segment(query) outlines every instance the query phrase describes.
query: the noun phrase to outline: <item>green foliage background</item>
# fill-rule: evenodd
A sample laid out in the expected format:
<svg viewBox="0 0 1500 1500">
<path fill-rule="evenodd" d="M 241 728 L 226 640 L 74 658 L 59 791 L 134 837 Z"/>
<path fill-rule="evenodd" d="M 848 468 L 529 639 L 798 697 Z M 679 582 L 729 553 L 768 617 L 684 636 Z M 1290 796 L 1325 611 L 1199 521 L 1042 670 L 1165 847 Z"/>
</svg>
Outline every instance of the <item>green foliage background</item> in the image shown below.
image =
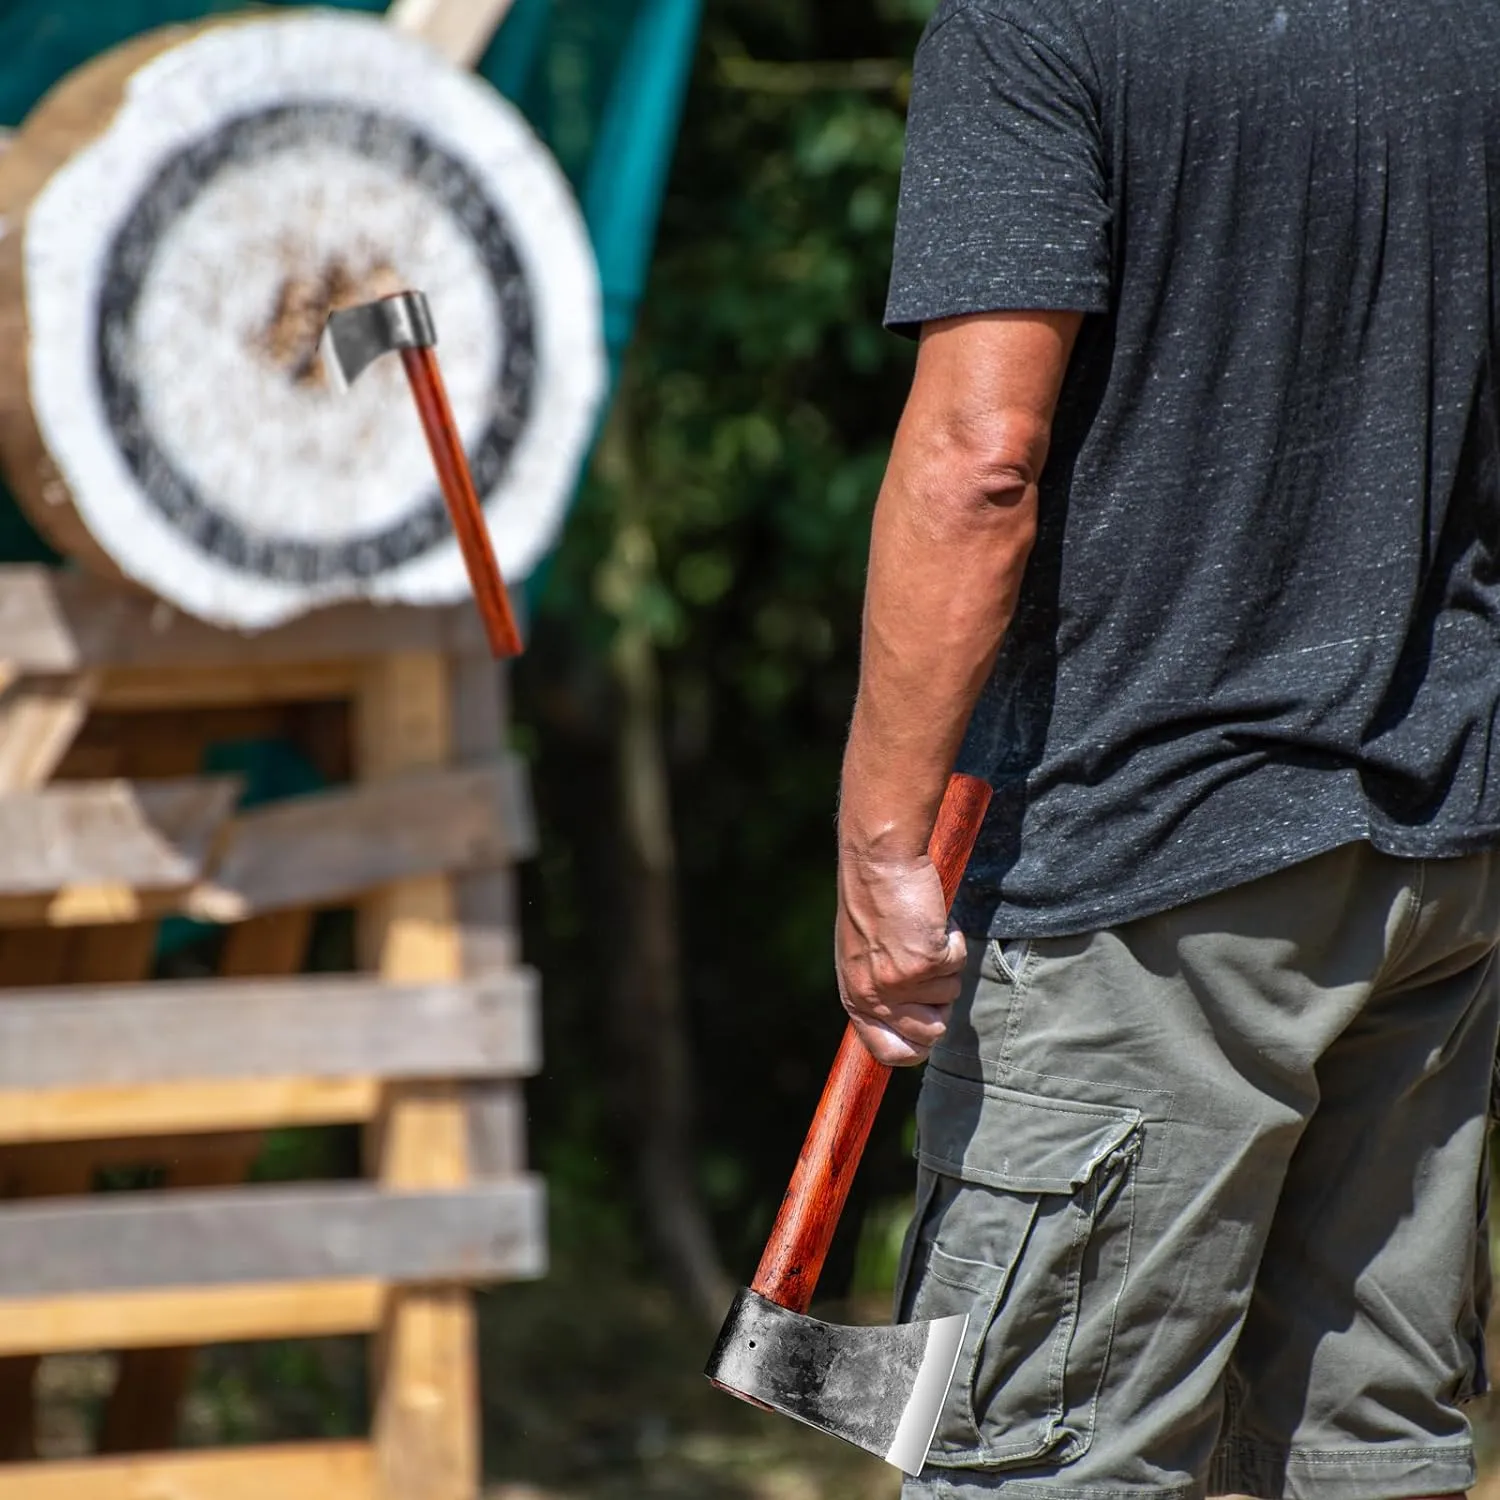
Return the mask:
<svg viewBox="0 0 1500 1500">
<path fill-rule="evenodd" d="M 906 74 L 929 0 L 710 0 L 648 293 L 613 420 L 551 572 L 517 697 L 542 803 L 544 856 L 527 883 L 527 952 L 545 973 L 549 1064 L 534 1094 L 538 1133 L 566 1225 L 592 1239 L 628 1149 L 611 1131 L 598 998 L 614 940 L 609 928 L 609 684 L 600 663 L 621 626 L 645 629 L 660 650 L 704 1183 L 732 1274 L 746 1271 L 777 1201 L 843 1022 L 832 985 L 833 821 L 838 759 L 854 687 L 868 517 L 910 372 L 911 348 L 880 330 L 901 155 Z M 909 1083 L 885 1115 L 859 1190 L 870 1201 L 905 1192 L 912 1170 L 902 1147 Z M 853 1240 L 830 1270 L 830 1290 L 849 1277 Z"/>
</svg>

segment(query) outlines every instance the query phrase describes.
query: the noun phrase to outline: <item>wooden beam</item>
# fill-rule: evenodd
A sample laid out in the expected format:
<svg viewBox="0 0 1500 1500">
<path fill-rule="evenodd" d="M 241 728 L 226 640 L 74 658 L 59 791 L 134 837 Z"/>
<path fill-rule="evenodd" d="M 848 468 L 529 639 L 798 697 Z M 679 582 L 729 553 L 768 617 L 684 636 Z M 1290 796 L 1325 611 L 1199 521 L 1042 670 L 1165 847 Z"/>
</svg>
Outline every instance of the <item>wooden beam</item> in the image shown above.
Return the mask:
<svg viewBox="0 0 1500 1500">
<path fill-rule="evenodd" d="M 315 1497 L 319 1500 L 375 1500 L 374 1464 L 369 1444 L 363 1442 L 328 1442 L 29 1464 L 0 1466 L 0 1500 L 258 1500 Z"/>
<path fill-rule="evenodd" d="M 523 765 L 513 758 L 491 764 L 414 774 L 371 785 L 314 793 L 231 815 L 239 784 L 235 778 L 199 778 L 177 781 L 66 783 L 0 800 L 0 926 L 74 926 L 136 922 L 178 911 L 217 922 L 237 922 L 270 910 L 337 903 L 388 882 L 529 855 L 535 838 Z"/>
<path fill-rule="evenodd" d="M 54 958 L 30 969 L 11 961 L 3 965 L 10 982 L 53 985 L 73 980 L 127 985 L 141 981 L 149 974 L 153 957 L 155 932 L 153 923 L 101 928 L 86 928 L 74 933 L 46 928 L 0 934 L 7 957 L 13 960 L 39 939 L 62 940 Z M 99 1143 L 72 1142 L 38 1151 L 8 1151 L 5 1158 L 7 1168 L 14 1164 L 13 1184 L 18 1195 L 25 1198 L 88 1192 L 99 1163 Z M 0 1376 L 21 1399 L 4 1401 L 5 1449 L 12 1458 L 31 1457 L 35 1380 L 25 1381 L 26 1356 L 0 1361 Z M 118 774 L 118 764 L 106 768 Z"/>
<path fill-rule="evenodd" d="M 9 1462 L 35 1457 L 35 1409 L 37 1357 L 21 1356 L 0 1360 L 0 1457 Z M 9 984 L 54 985 L 63 979 L 68 958 L 64 933 L 43 929 L 0 933 L 0 974 Z M 87 1193 L 92 1183 L 92 1162 L 75 1147 L 70 1155 L 44 1162 L 9 1159 L 5 1164 L 4 1190 L 7 1196 L 34 1198 Z"/>
<path fill-rule="evenodd" d="M 27 927 L 44 925 L 58 928 L 123 924 L 138 924 L 179 911 L 189 895 L 189 891 L 139 891 L 124 883 L 66 887 L 52 894 L 28 896 L 0 896 L 0 927 Z"/>
<path fill-rule="evenodd" d="M 65 785 L 0 797 L 0 892 L 8 896 L 46 895 L 77 886 L 127 885 L 145 890 L 181 887 L 201 877 L 214 839 L 230 816 L 241 786 L 237 778 L 203 778 L 177 781 L 137 783 L 118 781 Z"/>
<path fill-rule="evenodd" d="M 374 1435 L 380 1500 L 474 1500 L 480 1485 L 480 1442 L 476 1336 L 472 1300 L 463 1290 L 426 1290 L 393 1293 L 376 1345 Z M 370 666 L 356 703 L 355 745 L 359 775 L 372 783 L 447 764 L 453 755 L 450 685 L 446 660 L 431 653 L 390 656 Z M 362 903 L 358 935 L 364 964 L 394 982 L 457 980 L 463 972 L 462 940 L 450 881 L 429 876 L 387 887 Z M 368 1144 L 381 1182 L 393 1189 L 456 1186 L 469 1178 L 466 1115 L 461 1097 L 453 1085 L 393 1088 Z"/>
<path fill-rule="evenodd" d="M 401 1079 L 511 1076 L 536 1070 L 538 1046 L 534 975 L 514 970 L 480 979 L 391 985 L 374 976 L 298 976 L 277 980 L 217 980 L 7 991 L 0 1006 L 0 1094 L 306 1075 L 327 1079 L 374 1077 Z"/>
<path fill-rule="evenodd" d="M 384 1283 L 368 1279 L 165 1289 L 29 1299 L 0 1300 L 0 1356 L 108 1349 L 157 1348 L 191 1342 L 201 1344 L 347 1335 L 373 1332 L 380 1323 L 387 1291 Z"/>
<path fill-rule="evenodd" d="M 205 624 L 128 585 L 77 571 L 30 565 L 0 566 L 0 658 L 20 673 L 74 673 L 98 668 L 203 669 L 224 673 L 313 662 L 364 661 L 394 651 L 464 652 L 484 650 L 483 632 L 475 609 L 469 602 L 445 608 L 348 604 L 312 612 L 271 630 L 249 635 Z"/>
<path fill-rule="evenodd" d="M 96 707 L 111 711 L 142 711 L 178 708 L 235 708 L 295 702 L 319 702 L 349 697 L 359 676 L 357 662 L 313 660 L 286 664 L 198 667 L 116 667 L 100 671 Z"/>
<path fill-rule="evenodd" d="M 0 1207 L 0 1298 L 31 1298 L 176 1287 L 352 1278 L 445 1285 L 539 1276 L 543 1257 L 542 1191 L 539 1178 L 519 1178 L 456 1189 L 394 1191 L 359 1182 L 102 1194 L 78 1199 L 7 1203 Z"/>
<path fill-rule="evenodd" d="M 457 66 L 470 69 L 477 64 L 514 0 L 393 0 L 386 13 L 390 23 L 423 39 Z"/>
<path fill-rule="evenodd" d="M 375 1118 L 381 1104 L 381 1081 L 370 1076 L 336 1079 L 297 1076 L 240 1081 L 226 1080 L 159 1085 L 84 1087 L 62 1090 L 0 1090 L 0 1144 L 76 1140 L 95 1140 L 126 1136 L 155 1136 L 365 1122 Z"/>
<path fill-rule="evenodd" d="M 519 951 L 514 870 L 505 864 L 462 873 L 453 882 L 463 970 L 469 977 L 504 971 L 517 961 Z M 525 1170 L 527 1161 L 525 1101 L 521 1083 L 511 1078 L 467 1082 L 463 1089 L 470 1172 L 476 1177 L 505 1177 Z M 507 706 L 508 667 L 481 655 L 454 657 L 449 668 L 451 731 L 454 751 L 461 761 L 487 759 L 503 752 Z"/>
<path fill-rule="evenodd" d="M 523 768 L 513 759 L 483 766 L 440 770 L 293 798 L 244 813 L 225 834 L 222 852 L 188 905 L 188 911 L 217 921 L 235 921 L 257 912 L 299 905 L 326 904 L 396 881 L 528 854 L 534 840 Z"/>
<path fill-rule="evenodd" d="M 119 1351 L 115 1381 L 99 1427 L 96 1450 L 100 1454 L 153 1451 L 174 1447 L 183 1401 L 191 1387 L 201 1333 L 193 1333 L 180 1343 Z M 228 930 L 220 949 L 218 971 L 221 978 L 243 978 L 299 974 L 303 966 L 313 915 L 303 907 L 263 915 Z M 187 1139 L 210 1144 L 210 1150 L 178 1150 L 166 1160 L 164 1186 L 175 1189 L 229 1186 L 245 1182 L 264 1143 L 264 1133 L 248 1132 Z"/>
<path fill-rule="evenodd" d="M 507 968 L 519 960 L 514 869 L 509 861 L 500 861 L 468 869 L 454 883 L 454 899 L 461 940 L 463 973 L 470 975 Z M 504 732 L 508 668 L 486 656 L 468 655 L 452 659 L 449 670 L 452 751 L 459 764 L 490 762 L 506 755 Z M 534 850 L 536 835 L 529 796 L 516 798 L 525 827 L 518 830 L 518 841 L 529 853 Z"/>
<path fill-rule="evenodd" d="M 301 974 L 312 932 L 313 912 L 306 908 L 287 908 L 252 918 L 229 928 L 224 936 L 218 964 L 220 979 L 229 979 Z"/>
<path fill-rule="evenodd" d="M 0 696 L 0 792 L 33 791 L 48 782 L 72 744 L 86 716 L 97 687 L 97 674 L 73 674 L 64 676 L 20 679 Z"/>
</svg>

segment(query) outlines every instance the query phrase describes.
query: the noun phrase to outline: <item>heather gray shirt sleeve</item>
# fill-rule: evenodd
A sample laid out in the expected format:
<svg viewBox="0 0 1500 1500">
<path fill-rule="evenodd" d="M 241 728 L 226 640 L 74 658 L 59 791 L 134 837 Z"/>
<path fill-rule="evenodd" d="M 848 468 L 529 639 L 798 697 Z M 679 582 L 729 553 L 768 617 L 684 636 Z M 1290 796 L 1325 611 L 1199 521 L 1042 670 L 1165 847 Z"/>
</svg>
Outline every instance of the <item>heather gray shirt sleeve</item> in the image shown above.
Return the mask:
<svg viewBox="0 0 1500 1500">
<path fill-rule="evenodd" d="M 983 311 L 1033 309 L 1107 311 L 1110 289 L 1109 203 L 1099 86 L 1087 47 L 1062 21 L 1056 0 L 943 0 L 918 48 L 913 79 L 886 325 L 911 335 L 927 320 Z"/>
</svg>

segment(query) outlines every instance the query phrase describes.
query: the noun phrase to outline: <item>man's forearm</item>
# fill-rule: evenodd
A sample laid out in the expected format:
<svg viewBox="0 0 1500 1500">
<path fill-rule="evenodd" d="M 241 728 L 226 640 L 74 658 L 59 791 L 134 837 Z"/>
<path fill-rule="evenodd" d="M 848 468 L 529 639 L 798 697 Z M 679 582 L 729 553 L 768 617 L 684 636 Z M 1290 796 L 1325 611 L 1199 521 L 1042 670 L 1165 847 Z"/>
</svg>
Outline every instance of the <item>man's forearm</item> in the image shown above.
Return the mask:
<svg viewBox="0 0 1500 1500">
<path fill-rule="evenodd" d="M 980 477 L 958 463 L 945 475 L 940 469 L 916 479 L 893 468 L 877 507 L 866 599 L 861 679 L 844 764 L 840 812 L 840 844 L 847 854 L 874 860 L 918 858 L 925 851 L 939 802 L 971 712 L 1013 612 L 1034 531 L 1036 497 L 1035 482 L 1015 471 Z"/>
<path fill-rule="evenodd" d="M 1036 527 L 1037 487 L 1046 455 L 1053 406 L 1077 325 L 1077 316 L 1044 314 L 969 321 L 928 334 L 876 509 L 867 586 L 860 685 L 844 764 L 839 840 L 846 857 L 875 861 L 915 859 L 924 854 L 936 812 L 971 712 L 1014 611 Z"/>
</svg>

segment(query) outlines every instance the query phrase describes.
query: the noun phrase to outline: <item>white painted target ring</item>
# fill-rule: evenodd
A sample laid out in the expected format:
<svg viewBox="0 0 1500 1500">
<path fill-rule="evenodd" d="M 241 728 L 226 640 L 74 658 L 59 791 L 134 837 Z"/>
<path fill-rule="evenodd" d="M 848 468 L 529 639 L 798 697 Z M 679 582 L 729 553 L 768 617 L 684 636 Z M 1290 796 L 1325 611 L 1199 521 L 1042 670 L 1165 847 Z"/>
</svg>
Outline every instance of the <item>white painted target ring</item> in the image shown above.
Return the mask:
<svg viewBox="0 0 1500 1500">
<path fill-rule="evenodd" d="M 466 596 L 469 586 L 398 360 L 379 360 L 346 395 L 324 380 L 315 347 L 324 312 L 407 285 L 425 292 L 434 313 L 439 357 L 503 571 L 521 579 L 553 544 L 596 419 L 605 373 L 597 270 L 575 202 L 557 166 L 514 109 L 486 85 L 380 21 L 346 14 L 306 12 L 209 28 L 170 45 L 131 71 L 102 130 L 47 179 L 23 216 L 21 256 L 30 412 L 53 482 L 27 482 L 28 444 L 0 427 L 6 467 L 27 506 L 66 504 L 115 567 L 181 608 L 223 624 L 255 629 L 340 597 L 439 603 Z M 29 123 L 10 154 L 25 152 Z"/>
</svg>

